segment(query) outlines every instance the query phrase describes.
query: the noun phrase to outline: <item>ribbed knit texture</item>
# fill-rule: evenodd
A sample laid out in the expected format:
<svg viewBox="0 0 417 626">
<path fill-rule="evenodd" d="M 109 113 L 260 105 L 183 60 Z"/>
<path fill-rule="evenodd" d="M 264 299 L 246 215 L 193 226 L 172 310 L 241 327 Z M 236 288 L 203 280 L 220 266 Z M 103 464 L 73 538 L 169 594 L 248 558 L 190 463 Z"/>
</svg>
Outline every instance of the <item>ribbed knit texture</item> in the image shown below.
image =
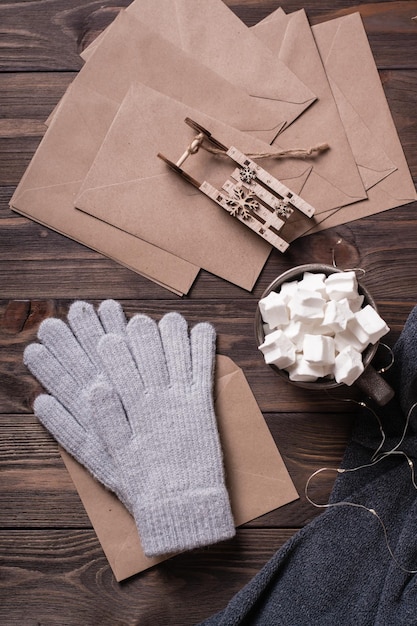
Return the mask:
<svg viewBox="0 0 417 626">
<path fill-rule="evenodd" d="M 110 333 L 99 341 L 98 350 L 111 384 L 101 382 L 92 387 L 89 395 L 91 415 L 95 422 L 95 428 L 117 467 L 130 501 L 145 554 L 154 556 L 210 544 L 234 536 L 235 530 L 228 496 L 225 486 L 221 449 L 212 399 L 213 373 L 215 350 L 215 330 L 207 323 L 196 324 L 189 336 L 186 320 L 178 313 L 167 313 L 158 324 L 145 315 L 137 315 L 127 324 L 126 337 Z"/>
<path fill-rule="evenodd" d="M 415 626 L 417 622 L 417 593 L 416 574 L 407 573 L 398 564 L 407 569 L 417 569 L 417 492 L 412 484 L 410 467 L 403 455 L 392 455 L 372 466 L 338 475 L 329 503 L 343 502 L 347 505 L 331 507 L 296 534 L 281 548 L 252 581 L 235 596 L 224 610 L 203 622 L 205 625 L 324 626 Z M 389 381 L 396 392 L 396 398 L 383 408 L 376 408 L 387 438 L 383 447 L 385 451 L 392 450 L 400 441 L 406 421 L 406 414 L 416 399 L 417 347 L 417 308 L 413 308 L 394 350 L 395 365 L 390 372 Z M 370 462 L 381 441 L 381 435 L 377 421 L 370 411 L 364 409 L 356 418 L 352 436 L 341 467 L 353 469 Z M 399 449 L 407 454 L 417 468 L 416 410 L 414 412 L 405 438 Z M 360 504 L 377 512 L 386 527 L 388 540 L 398 563 L 389 554 L 382 527 L 376 516 L 365 510 L 351 506 L 347 503 Z"/>
<path fill-rule="evenodd" d="M 133 514 L 138 525 L 145 553 L 150 556 L 168 553 L 213 543 L 234 536 L 235 530 L 223 473 L 222 455 L 212 399 L 215 350 L 215 331 L 211 325 L 202 323 L 194 327 L 189 337 L 186 320 L 177 313 L 167 314 L 158 325 L 145 315 L 134 316 L 127 326 L 121 305 L 108 299 L 95 311 L 91 304 L 79 301 L 70 306 L 67 323 L 53 317 L 44 321 L 37 332 L 40 343 L 29 344 L 24 353 L 24 363 L 49 393 L 39 395 L 34 402 L 35 415 L 65 449 L 90 471 L 100 482 L 115 493 Z"/>
</svg>

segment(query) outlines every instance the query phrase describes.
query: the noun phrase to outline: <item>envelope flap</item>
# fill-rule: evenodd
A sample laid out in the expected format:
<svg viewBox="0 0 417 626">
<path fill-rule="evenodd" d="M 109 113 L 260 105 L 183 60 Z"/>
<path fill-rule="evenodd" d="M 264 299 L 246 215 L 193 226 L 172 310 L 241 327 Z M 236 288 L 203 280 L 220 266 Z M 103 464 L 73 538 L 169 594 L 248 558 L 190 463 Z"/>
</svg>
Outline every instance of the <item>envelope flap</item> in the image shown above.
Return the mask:
<svg viewBox="0 0 417 626">
<path fill-rule="evenodd" d="M 244 153 L 254 153 L 279 152 L 281 148 L 276 142 L 272 148 L 251 132 L 244 133 L 238 129 L 172 98 L 143 84 L 136 84 L 130 88 L 120 107 L 88 173 L 81 190 L 103 187 L 164 174 L 168 171 L 165 164 L 157 157 L 158 150 L 175 162 L 196 134 L 183 122 L 186 117 L 192 118 L 205 127 L 226 146 L 234 145 Z M 184 165 L 184 169 L 201 182 L 206 179 L 220 187 L 233 170 L 235 166 L 229 158 L 216 157 L 202 149 L 195 157 L 190 157 Z M 295 192 L 302 188 L 314 165 L 302 159 L 276 159 L 272 158 L 262 160 L 266 169 L 281 179 L 300 181 L 295 183 Z M 182 188 L 190 189 L 189 185 L 181 184 Z M 172 180 L 182 180 L 171 175 Z"/>
<path fill-rule="evenodd" d="M 303 143 L 310 145 L 317 145 L 328 142 L 330 150 L 312 161 L 312 174 L 308 179 L 308 185 L 298 192 L 316 208 L 316 218 L 323 212 L 350 204 L 366 197 L 366 190 L 331 89 L 305 11 L 300 10 L 288 15 L 281 11 L 275 12 L 274 16 L 256 25 L 250 29 L 269 46 L 276 56 L 282 59 L 311 89 L 313 87 L 319 99 L 292 125 L 279 135 L 279 144 L 286 148 Z M 296 230 L 295 235 L 303 232 Z M 306 224 L 307 230 L 312 225 Z"/>
<path fill-rule="evenodd" d="M 154 30 L 123 10 L 114 21 L 93 56 L 83 68 L 75 81 L 93 88 L 106 96 L 122 99 L 132 83 L 139 81 L 197 109 L 202 109 L 208 114 L 244 131 L 257 131 L 271 143 L 279 131 L 301 113 L 306 106 L 287 102 L 283 108 L 280 102 L 269 99 L 253 98 L 238 84 L 231 83 L 210 67 L 199 62 L 192 56 L 159 35 L 156 25 Z M 118 49 L 117 64 L 113 52 Z M 219 94 L 227 94 L 227 97 L 219 97 Z"/>
<path fill-rule="evenodd" d="M 384 178 L 395 171 L 397 168 L 393 161 L 387 155 L 378 139 L 372 134 L 367 126 L 340 89 L 335 81 L 330 79 L 333 92 L 335 96 L 340 116 L 344 124 L 345 128 L 349 129 L 349 141 L 364 183 L 366 191 L 368 190 Z"/>
<path fill-rule="evenodd" d="M 390 115 L 379 76 L 359 12 L 349 15 L 314 26 L 313 30 L 317 45 L 329 78 L 334 82 L 362 119 L 366 126 L 373 132 L 382 116 Z M 378 99 L 379 105 L 378 109 L 369 106 L 369 94 Z M 350 88 L 352 84 L 356 85 L 354 89 Z"/>
<path fill-rule="evenodd" d="M 133 4 L 128 8 L 130 13 L 171 42 L 179 46 L 199 62 L 212 69 L 231 83 L 239 86 L 252 95 L 279 101 L 283 106 L 299 104 L 298 111 L 290 112 L 291 119 L 286 119 L 287 123 L 297 117 L 307 105 L 315 100 L 315 94 L 300 81 L 298 77 L 280 61 L 273 58 L 269 50 L 257 39 L 237 16 L 220 0 L 160 0 L 157 4 L 152 0 L 142 0 Z"/>
<path fill-rule="evenodd" d="M 217 391 L 216 402 L 216 414 L 223 416 L 219 423 L 219 428 L 226 465 L 226 473 L 233 513 L 237 525 L 243 524 L 246 517 L 254 518 L 259 516 L 266 506 L 271 510 L 298 497 L 281 456 L 253 395 L 240 369 L 227 375 L 227 384 Z M 239 417 L 234 424 L 241 434 L 238 443 L 232 429 L 227 427 L 231 425 L 223 418 L 232 414 Z M 253 493 L 250 501 L 244 498 L 245 491 Z"/>
<path fill-rule="evenodd" d="M 217 354 L 215 369 L 216 373 L 214 391 L 214 398 L 216 402 L 218 395 L 222 393 L 229 383 L 230 378 L 237 373 L 241 372 L 241 369 L 234 363 L 232 359 L 224 355 L 219 356 Z"/>
</svg>

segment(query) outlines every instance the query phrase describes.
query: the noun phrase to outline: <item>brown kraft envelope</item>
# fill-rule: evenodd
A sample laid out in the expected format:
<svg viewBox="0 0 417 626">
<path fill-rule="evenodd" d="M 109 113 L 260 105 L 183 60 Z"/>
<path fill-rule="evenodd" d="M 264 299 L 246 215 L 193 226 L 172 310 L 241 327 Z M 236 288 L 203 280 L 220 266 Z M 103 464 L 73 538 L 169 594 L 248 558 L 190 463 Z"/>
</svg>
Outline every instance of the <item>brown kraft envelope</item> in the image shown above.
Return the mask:
<svg viewBox="0 0 417 626">
<path fill-rule="evenodd" d="M 122 11 L 112 23 L 101 43 L 73 81 L 115 100 L 121 101 L 132 84 L 140 82 L 171 97 L 198 109 L 204 106 L 204 112 L 243 131 L 252 133 L 268 143 L 272 142 L 287 120 L 285 113 L 287 101 L 291 101 L 292 83 L 287 86 L 288 95 L 285 102 L 269 97 L 250 96 L 243 88 L 230 82 L 219 74 L 161 36 L 126 11 Z M 293 98 L 298 99 L 299 82 L 294 75 L 295 85 L 298 89 Z"/>
<path fill-rule="evenodd" d="M 74 210 L 73 201 L 118 108 L 118 103 L 83 86 L 81 91 L 77 85 L 71 85 L 57 109 L 56 114 L 11 200 L 11 208 L 111 258 L 180 295 L 188 292 L 200 268 L 128 234 L 88 215 Z"/>
<path fill-rule="evenodd" d="M 417 197 L 414 185 L 397 132 L 359 12 L 320 24 L 316 25 L 312 28 L 337 103 L 342 117 L 351 115 L 352 109 L 360 116 L 362 122 L 380 148 L 395 164 L 396 170 L 368 189 L 368 199 L 357 203 L 347 208 L 343 207 L 335 212 L 329 211 L 328 216 L 322 215 L 324 219 L 309 232 L 319 231 L 415 201 Z"/>
<path fill-rule="evenodd" d="M 253 138 L 189 108 L 183 104 L 143 85 L 135 85 L 123 102 L 74 203 L 79 209 L 166 250 L 212 273 L 250 290 L 270 252 L 270 245 L 169 169 L 157 155 L 158 150 L 175 162 L 197 133 L 184 123 L 185 117 L 191 117 L 212 131 L 220 140 L 237 138 L 242 147 L 265 148 L 264 144 Z M 222 185 L 235 166 L 230 159 L 216 158 L 202 150 L 183 165 L 194 178 Z M 223 129 L 229 130 L 227 138 Z"/>
<path fill-rule="evenodd" d="M 270 50 L 254 35 L 222 0 L 152 0 L 136 0 L 125 10 L 163 37 L 186 52 L 199 62 L 213 70 L 232 84 L 237 85 L 253 98 L 273 100 L 280 103 L 279 107 L 282 113 L 281 132 L 295 121 L 316 99 L 317 95 L 313 88 L 307 86 L 286 64 L 272 55 Z"/>
<path fill-rule="evenodd" d="M 298 495 L 279 452 L 242 371 L 230 358 L 219 355 L 216 362 L 215 406 L 224 458 L 226 480 L 236 527 L 297 499 Z M 117 581 L 123 580 L 152 566 L 170 557 L 147 558 L 143 553 L 134 520 L 117 498 L 98 483 L 88 472 L 62 449 L 62 457 L 75 485 Z"/>
</svg>

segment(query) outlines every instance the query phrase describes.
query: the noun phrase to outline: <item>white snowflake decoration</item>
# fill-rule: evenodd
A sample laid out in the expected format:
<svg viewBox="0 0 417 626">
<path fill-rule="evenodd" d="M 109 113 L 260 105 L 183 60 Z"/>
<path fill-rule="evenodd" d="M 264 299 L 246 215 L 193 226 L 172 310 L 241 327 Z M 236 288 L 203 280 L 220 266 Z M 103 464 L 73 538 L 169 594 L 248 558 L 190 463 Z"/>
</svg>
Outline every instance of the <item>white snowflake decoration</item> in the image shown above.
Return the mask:
<svg viewBox="0 0 417 626">
<path fill-rule="evenodd" d="M 250 213 L 251 209 L 256 211 L 259 207 L 259 204 L 251 194 L 241 187 L 235 187 L 233 191 L 233 196 L 229 199 L 226 200 L 227 208 L 230 214 L 235 217 L 239 215 L 244 219 L 248 219 L 251 217 Z"/>
<path fill-rule="evenodd" d="M 241 180 L 247 184 L 251 184 L 252 182 L 256 177 L 256 172 L 249 166 L 245 166 L 240 169 L 239 175 Z"/>
<path fill-rule="evenodd" d="M 293 211 L 292 210 L 287 201 L 281 199 L 276 207 L 276 212 L 279 217 L 286 219 L 290 216 Z"/>
</svg>

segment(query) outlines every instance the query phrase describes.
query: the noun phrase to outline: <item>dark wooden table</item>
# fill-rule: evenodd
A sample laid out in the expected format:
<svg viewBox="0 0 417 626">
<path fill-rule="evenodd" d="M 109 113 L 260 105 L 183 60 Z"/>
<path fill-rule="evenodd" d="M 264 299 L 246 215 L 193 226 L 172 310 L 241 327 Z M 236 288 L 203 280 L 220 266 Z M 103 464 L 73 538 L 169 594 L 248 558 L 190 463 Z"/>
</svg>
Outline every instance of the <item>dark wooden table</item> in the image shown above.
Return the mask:
<svg viewBox="0 0 417 626">
<path fill-rule="evenodd" d="M 6 626 L 49 625 L 91 626 L 193 624 L 222 608 L 290 536 L 320 513 L 304 498 L 304 486 L 311 473 L 325 465 L 338 465 L 350 433 L 353 407 L 347 403 L 286 385 L 262 365 L 252 332 L 257 299 L 271 280 L 285 269 L 304 262 L 332 262 L 332 248 L 337 248 L 337 264 L 342 267 L 363 267 L 366 271 L 366 283 L 392 330 L 386 342 L 393 344 L 412 306 L 417 302 L 417 216 L 415 203 L 323 232 L 295 242 L 286 254 L 273 253 L 251 294 L 202 271 L 188 296 L 180 298 L 98 254 L 9 210 L 8 203 L 45 130 L 43 123 L 80 68 L 79 54 L 115 16 L 126 2 L 76 0 L 2 1 L 0 5 L 0 448 L 1 477 L 0 482 L 0 622 Z M 243 369 L 300 494 L 299 500 L 239 528 L 235 539 L 213 547 L 177 556 L 120 584 L 116 582 L 75 489 L 64 466 L 55 443 L 33 416 L 31 406 L 40 388 L 22 364 L 23 347 L 35 339 L 39 323 L 49 315 L 64 317 L 73 299 L 86 299 L 95 304 L 107 297 L 120 299 L 128 315 L 141 311 L 157 317 L 170 310 L 179 310 L 192 323 L 203 318 L 212 321 L 218 332 L 218 351 L 233 358 Z M 410 18 L 417 14 L 417 1 L 358 3 L 340 0 L 309 0 L 305 4 L 292 0 L 227 0 L 226 4 L 247 24 L 251 26 L 281 5 L 287 13 L 304 7 L 312 24 L 357 10 L 361 12 L 387 97 L 412 174 L 417 179 L 417 23 Z M 325 475 L 315 496 L 325 502 L 335 476 Z"/>
</svg>

